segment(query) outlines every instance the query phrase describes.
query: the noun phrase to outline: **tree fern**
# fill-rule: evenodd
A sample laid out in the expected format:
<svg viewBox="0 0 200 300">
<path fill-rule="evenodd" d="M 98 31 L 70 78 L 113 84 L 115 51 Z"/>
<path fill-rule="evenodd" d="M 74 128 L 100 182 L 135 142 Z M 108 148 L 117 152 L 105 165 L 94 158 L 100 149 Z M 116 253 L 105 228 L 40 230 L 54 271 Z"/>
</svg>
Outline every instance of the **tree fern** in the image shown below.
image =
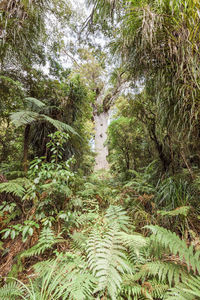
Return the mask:
<svg viewBox="0 0 200 300">
<path fill-rule="evenodd" d="M 35 98 L 31 97 L 27 97 L 26 96 L 25 101 L 27 108 L 28 108 L 32 110 L 36 110 L 41 108 L 46 106 L 45 105 L 45 104 L 41 101 Z"/>
<path fill-rule="evenodd" d="M 72 133 L 73 134 L 77 135 L 76 131 L 70 126 L 60 121 L 53 119 L 50 117 L 46 115 L 38 113 L 39 112 L 24 110 L 22 110 L 11 114 L 10 119 L 11 117 L 12 124 L 13 122 L 16 126 L 17 127 L 24 125 L 31 124 L 32 122 L 39 121 L 45 121 L 51 124 L 57 129 L 61 131 L 67 131 Z"/>
</svg>

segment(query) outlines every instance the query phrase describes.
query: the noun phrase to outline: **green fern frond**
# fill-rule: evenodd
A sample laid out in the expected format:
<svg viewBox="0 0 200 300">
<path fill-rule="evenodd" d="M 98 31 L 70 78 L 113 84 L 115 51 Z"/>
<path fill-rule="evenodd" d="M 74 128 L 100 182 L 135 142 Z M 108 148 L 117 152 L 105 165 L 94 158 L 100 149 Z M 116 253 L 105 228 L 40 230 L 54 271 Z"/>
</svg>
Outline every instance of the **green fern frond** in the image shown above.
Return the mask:
<svg viewBox="0 0 200 300">
<path fill-rule="evenodd" d="M 120 296 L 117 297 L 117 299 L 125 299 L 130 300 L 134 299 L 135 300 L 146 299 L 153 300 L 153 299 L 150 292 L 149 292 L 147 288 L 136 282 L 127 280 L 123 282 L 122 287 L 120 291 Z"/>
<path fill-rule="evenodd" d="M 26 99 L 25 97 L 25 101 L 27 105 L 31 110 L 35 110 L 39 109 L 46 106 L 45 105 L 42 101 L 41 101 L 35 98 L 31 97 L 27 97 Z"/>
<path fill-rule="evenodd" d="M 139 255 L 139 250 L 142 248 L 147 246 L 148 244 L 148 239 L 144 237 L 141 235 L 137 234 L 133 234 L 131 235 L 124 232 L 119 232 L 119 237 L 123 244 L 127 247 L 128 247 L 137 254 Z"/>
<path fill-rule="evenodd" d="M 4 192 L 6 193 L 10 193 L 21 198 L 25 195 L 25 191 L 24 187 L 13 180 L 10 180 L 12 181 L 1 183 L 0 184 L 0 193 Z"/>
<path fill-rule="evenodd" d="M 96 221 L 99 217 L 99 214 L 91 212 L 86 213 L 82 214 L 79 216 L 77 216 L 76 221 L 77 224 L 81 226 L 91 224 Z"/>
<path fill-rule="evenodd" d="M 40 114 L 36 112 L 26 110 L 22 110 L 11 114 L 10 117 L 12 123 L 17 127 L 24 125 L 26 125 L 31 123 L 39 119 L 40 118 Z"/>
<path fill-rule="evenodd" d="M 152 293 L 151 293 L 154 299 L 155 298 L 161 298 L 161 300 L 169 288 L 168 284 L 160 282 L 154 279 L 153 280 L 148 282 L 151 284 L 152 288 Z"/>
<path fill-rule="evenodd" d="M 25 299 L 24 296 L 25 292 L 25 288 L 17 282 L 12 281 L 12 282 L 6 284 L 2 287 L 0 289 L 0 299 L 3 300 L 12 300 L 21 299 Z M 18 298 L 19 297 L 21 298 Z"/>
<path fill-rule="evenodd" d="M 173 216 L 171 217 L 175 216 L 182 215 L 186 217 L 188 215 L 190 208 L 190 206 L 182 206 L 170 211 L 158 211 L 156 212 L 162 216 L 168 216 L 170 217 Z"/>
<path fill-rule="evenodd" d="M 16 128 L 17 127 L 24 125 L 31 124 L 32 122 L 39 121 L 45 121 L 51 124 L 57 129 L 61 131 L 66 131 L 70 132 L 75 135 L 78 135 L 78 133 L 70 126 L 60 121 L 53 119 L 50 117 L 46 115 L 42 114 L 32 111 L 24 110 L 22 110 L 11 114 L 10 116 L 11 122 L 15 124 Z"/>
<path fill-rule="evenodd" d="M 146 226 L 144 227 L 150 229 L 153 233 L 153 235 L 151 235 L 151 240 L 162 246 L 163 249 L 170 251 L 170 253 L 174 255 L 178 255 L 178 257 L 180 261 L 180 263 L 188 265 L 187 266 L 188 270 L 193 270 L 194 274 L 196 271 L 200 272 L 200 251 L 196 251 L 196 254 L 193 246 L 188 247 L 185 241 L 180 239 L 175 233 L 168 230 L 164 228 L 157 226 L 149 225 L 151 226 Z"/>
<path fill-rule="evenodd" d="M 196 276 L 191 276 L 183 280 L 183 282 L 178 285 L 170 290 L 166 295 L 165 300 L 199 300 L 200 298 L 200 276 L 194 277 Z"/>
<path fill-rule="evenodd" d="M 70 236 L 72 240 L 71 245 L 72 249 L 77 250 L 79 250 L 84 251 L 86 248 L 87 243 L 86 240 L 87 242 L 87 237 L 81 232 L 74 231 L 72 235 L 70 235 Z"/>
<path fill-rule="evenodd" d="M 122 280 L 122 274 L 126 272 L 131 272 L 131 268 L 128 262 L 127 257 L 125 253 L 125 247 L 121 243 L 119 238 L 117 234 L 117 230 L 118 226 L 114 226 L 113 223 L 112 228 L 108 228 L 107 232 L 102 234 L 96 230 L 92 232 L 88 240 L 87 247 L 87 252 L 88 264 L 90 269 L 98 280 L 98 286 L 96 291 L 107 291 L 112 299 L 116 299 L 117 290 L 120 289 L 121 284 Z"/>
<path fill-rule="evenodd" d="M 154 261 L 152 262 L 148 262 L 142 266 L 141 267 L 139 272 L 134 275 L 134 279 L 137 280 L 144 279 L 147 277 L 157 277 L 160 282 L 167 282 L 171 287 L 173 283 L 179 284 L 180 280 L 187 278 L 188 274 L 184 269 L 182 266 L 167 262 L 158 261 Z"/>
<path fill-rule="evenodd" d="M 56 260 L 52 260 L 44 261 L 35 265 L 34 267 L 39 276 L 42 280 L 42 284 L 41 295 L 45 294 L 46 298 L 44 299 L 52 299 L 56 300 L 61 299 L 65 300 L 74 299 L 80 300 L 93 299 L 92 295 L 95 285 L 96 281 L 94 277 L 87 269 L 87 265 L 84 260 L 77 256 L 70 253 L 65 254 L 67 255 L 60 255 Z"/>
<path fill-rule="evenodd" d="M 60 121 L 53 119 L 46 115 L 41 114 L 40 117 L 41 120 L 44 120 L 48 122 L 54 126 L 57 130 L 61 131 L 65 131 L 70 132 L 75 135 L 78 135 L 78 133 L 70 126 Z"/>
<path fill-rule="evenodd" d="M 108 220 L 108 223 L 111 224 L 111 223 L 118 224 L 120 229 L 123 230 L 127 231 L 127 226 L 130 225 L 130 218 L 128 217 L 126 212 L 122 207 L 118 206 L 111 205 L 107 210 L 105 216 Z"/>
<path fill-rule="evenodd" d="M 55 244 L 63 241 L 63 239 L 59 237 L 56 237 L 54 232 L 51 228 L 47 227 L 47 228 L 44 227 L 41 232 L 40 235 L 38 242 L 32 247 L 27 250 L 21 254 L 21 257 L 25 257 L 36 256 L 41 254 L 45 252 L 44 251 L 51 248 Z"/>
</svg>

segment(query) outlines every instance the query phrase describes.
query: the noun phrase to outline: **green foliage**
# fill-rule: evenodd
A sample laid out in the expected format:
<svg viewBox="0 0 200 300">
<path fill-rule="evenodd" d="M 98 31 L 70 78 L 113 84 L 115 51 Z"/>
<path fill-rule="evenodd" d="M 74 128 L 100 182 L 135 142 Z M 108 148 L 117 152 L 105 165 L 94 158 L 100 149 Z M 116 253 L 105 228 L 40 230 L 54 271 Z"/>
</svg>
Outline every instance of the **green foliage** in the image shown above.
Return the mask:
<svg viewBox="0 0 200 300">
<path fill-rule="evenodd" d="M 49 227 L 44 227 L 41 231 L 38 241 L 35 245 L 27 250 L 21 254 L 21 257 L 24 257 L 37 256 L 44 253 L 47 249 L 50 249 L 56 244 L 63 241 L 63 239 L 59 236 L 55 236 L 55 234 L 53 230 Z"/>
<path fill-rule="evenodd" d="M 174 299 L 181 300 L 194 300 L 200 299 L 200 295 L 199 280 L 200 280 L 199 276 L 196 277 L 192 276 L 192 277 L 190 276 L 183 281 L 183 283 L 181 283 L 174 288 L 171 289 L 166 295 L 164 299 L 169 300 L 176 300 Z"/>
<path fill-rule="evenodd" d="M 39 228 L 39 225 L 35 222 L 31 220 L 27 220 L 23 222 L 25 223 L 23 224 L 18 224 L 10 226 L 7 228 L 0 231 L 0 233 L 4 233 L 3 237 L 1 238 L 5 239 L 9 237 L 10 234 L 11 239 L 14 240 L 21 232 L 22 236 L 22 241 L 24 242 L 27 240 L 28 236 L 32 236 L 35 228 Z"/>
<path fill-rule="evenodd" d="M 153 232 L 152 240 L 156 243 L 162 247 L 162 249 L 176 256 L 178 255 L 179 260 L 181 265 L 181 262 L 187 266 L 188 270 L 189 270 L 195 273 L 200 271 L 200 264 L 199 259 L 200 255 L 200 251 L 194 251 L 194 247 L 191 245 L 188 247 L 185 241 L 180 239 L 176 234 L 168 230 L 158 226 L 154 226 L 150 225 L 145 227 L 149 229 Z"/>
<path fill-rule="evenodd" d="M 175 209 L 171 211 L 158 211 L 156 212 L 162 216 L 168 216 L 170 217 L 182 215 L 186 217 L 187 216 L 190 209 L 190 207 L 188 206 L 181 206 L 183 207 L 178 207 Z"/>
<path fill-rule="evenodd" d="M 16 183 L 16 180 L 12 181 L 3 183 L 0 184 L 0 190 L 2 194 L 2 192 L 11 193 L 19 197 L 23 197 L 23 196 L 25 193 L 25 189 L 20 184 Z"/>
<path fill-rule="evenodd" d="M 4 285 L 5 286 L 0 289 L 0 297 L 2 300 L 6 300 L 10 299 L 13 300 L 17 298 L 15 297 L 20 297 L 22 299 L 26 299 L 23 296 L 26 290 L 25 289 L 23 285 L 15 281 L 12 282 L 8 283 Z"/>
</svg>

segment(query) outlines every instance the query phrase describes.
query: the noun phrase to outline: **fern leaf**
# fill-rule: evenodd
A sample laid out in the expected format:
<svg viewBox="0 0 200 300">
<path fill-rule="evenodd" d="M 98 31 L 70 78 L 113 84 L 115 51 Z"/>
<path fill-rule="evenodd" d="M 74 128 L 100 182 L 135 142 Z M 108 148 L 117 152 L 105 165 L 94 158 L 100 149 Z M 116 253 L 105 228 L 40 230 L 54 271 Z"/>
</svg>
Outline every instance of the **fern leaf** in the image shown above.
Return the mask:
<svg viewBox="0 0 200 300">
<path fill-rule="evenodd" d="M 84 260 L 77 256 L 70 253 L 65 254 L 67 255 L 60 255 L 57 259 L 45 261 L 39 263 L 34 266 L 35 270 L 39 273 L 42 280 L 43 287 L 40 292 L 45 291 L 46 299 L 52 299 L 56 300 L 61 299 L 65 300 L 74 299 L 80 300 L 93 299 L 92 295 L 95 285 L 96 281 L 94 277 L 87 269 L 87 265 Z"/>
<path fill-rule="evenodd" d="M 64 123 L 57 120 L 53 119 L 46 115 L 41 114 L 40 117 L 41 120 L 44 120 L 48 122 L 54 126 L 56 128 L 61 131 L 65 131 L 70 132 L 75 135 L 78 135 L 78 133 L 70 126 Z"/>
<path fill-rule="evenodd" d="M 200 276 L 196 277 L 195 276 L 191 276 L 183 280 L 183 282 L 171 289 L 166 295 L 165 300 L 195 300 L 200 299 L 200 285 L 199 287 L 200 280 Z"/>
<path fill-rule="evenodd" d="M 40 114 L 36 112 L 26 110 L 22 110 L 11 114 L 10 117 L 12 123 L 17 127 L 24 125 L 26 125 L 31 123 L 39 119 L 40 118 Z"/>
<path fill-rule="evenodd" d="M 126 231 L 127 229 L 127 227 L 130 223 L 130 219 L 125 211 L 122 207 L 118 206 L 111 205 L 107 210 L 106 213 L 105 217 L 107 218 L 109 224 L 112 223 L 118 224 L 120 229 Z"/>
<path fill-rule="evenodd" d="M 39 108 L 45 107 L 45 104 L 41 101 L 35 98 L 31 97 L 27 97 L 26 99 L 25 97 L 25 101 L 28 107 L 32 110 L 37 109 L 41 109 Z"/>
<path fill-rule="evenodd" d="M 88 264 L 90 269 L 98 280 L 98 286 L 96 291 L 107 291 L 112 299 L 116 299 L 117 290 L 120 289 L 121 284 L 122 280 L 122 274 L 126 272 L 132 272 L 128 262 L 127 258 L 125 254 L 125 248 L 120 242 L 120 240 L 117 235 L 117 227 L 112 225 L 112 228 L 109 228 L 106 233 L 102 235 L 97 231 L 93 231 L 88 240 L 87 250 Z"/>
<path fill-rule="evenodd" d="M 176 284 L 180 282 L 180 279 L 184 279 L 187 278 L 188 274 L 184 269 L 182 266 L 167 262 L 157 261 L 153 261 L 155 262 L 149 262 L 140 267 L 140 271 L 134 275 L 135 280 L 143 279 L 147 277 L 152 277 L 150 276 L 158 277 L 159 282 L 168 282 L 171 287 L 174 282 L 176 283 Z"/>
<path fill-rule="evenodd" d="M 0 299 L 3 300 L 9 300 L 7 299 L 13 300 L 18 299 L 18 297 L 25 299 L 24 297 L 25 291 L 24 287 L 22 286 L 18 283 L 13 281 L 13 282 L 8 283 L 4 285 L 4 286 L 0 288 Z"/>
<path fill-rule="evenodd" d="M 200 272 L 200 260 L 199 262 L 200 250 L 195 253 L 194 248 L 192 245 L 188 248 L 188 247 L 185 241 L 180 239 L 176 234 L 164 228 L 158 226 L 148 225 L 150 226 L 145 226 L 145 228 L 149 228 L 153 233 L 152 237 L 151 235 L 151 240 L 159 244 L 167 250 L 168 249 L 174 255 L 178 255 L 180 262 L 180 263 L 188 265 L 187 266 L 188 270 L 193 270 L 195 274 L 196 271 Z"/>
<path fill-rule="evenodd" d="M 176 209 L 169 211 L 158 211 L 157 213 L 161 215 L 162 216 L 167 216 L 171 217 L 175 216 L 182 215 L 186 217 L 188 215 L 190 208 L 190 206 L 183 206 L 181 207 L 177 207 Z"/>
<path fill-rule="evenodd" d="M 56 237 L 54 232 L 51 228 L 47 227 L 47 228 L 44 227 L 41 232 L 38 242 L 32 247 L 27 250 L 21 254 L 21 257 L 27 257 L 36 256 L 41 254 L 44 253 L 45 250 L 49 249 L 54 245 L 64 240 L 59 237 Z"/>
<path fill-rule="evenodd" d="M 124 232 L 119 232 L 119 235 L 118 235 L 123 244 L 127 247 L 128 247 L 137 254 L 139 255 L 139 253 L 140 249 L 147 246 L 148 244 L 148 239 L 138 234 L 133 234 L 131 235 Z"/>
<path fill-rule="evenodd" d="M 24 187 L 13 180 L 13 181 L 6 182 L 2 183 L 0 183 L 0 193 L 4 192 L 6 193 L 10 193 L 21 198 L 24 196 L 25 192 L 25 191 Z"/>
</svg>

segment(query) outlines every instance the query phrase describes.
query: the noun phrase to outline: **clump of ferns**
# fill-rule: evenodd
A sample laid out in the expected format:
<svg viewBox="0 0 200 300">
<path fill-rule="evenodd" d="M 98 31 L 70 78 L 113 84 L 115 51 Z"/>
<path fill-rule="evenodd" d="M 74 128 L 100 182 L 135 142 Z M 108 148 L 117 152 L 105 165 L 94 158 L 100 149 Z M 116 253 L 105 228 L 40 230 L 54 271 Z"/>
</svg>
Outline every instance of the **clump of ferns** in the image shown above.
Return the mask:
<svg viewBox="0 0 200 300">
<path fill-rule="evenodd" d="M 195 251 L 193 246 L 187 246 L 186 242 L 180 239 L 176 234 L 158 226 L 151 225 L 146 228 L 153 233 L 148 237 L 144 237 L 140 234 L 134 233 L 128 217 L 121 207 L 111 206 L 106 212 L 100 223 L 93 225 L 89 232 L 77 233 L 75 240 L 80 242 L 76 244 L 76 248 L 65 254 L 58 255 L 58 258 L 38 263 L 35 267 L 38 278 L 33 285 L 39 296 L 36 299 L 66 299 L 88 300 L 105 298 L 113 300 L 128 299 L 153 299 L 155 300 L 167 298 L 165 299 L 194 299 L 192 298 L 181 298 L 183 288 L 185 291 L 185 295 L 198 295 L 200 290 L 196 283 L 199 277 L 197 277 L 200 271 L 200 251 Z M 2 297 L 3 290 L 0 288 L 0 299 L 13 299 L 8 297 Z M 28 297 L 24 299 L 33 299 Z M 5 293 L 6 287 L 3 288 Z M 172 298 L 176 296 L 180 298 Z"/>
<path fill-rule="evenodd" d="M 140 283 L 140 286 L 146 285 L 147 283 L 151 285 L 151 280 L 156 279 L 158 283 L 162 285 L 165 290 L 171 289 L 171 294 L 166 293 L 167 297 L 171 297 L 175 292 L 176 296 L 180 294 L 176 291 L 181 287 L 185 286 L 185 292 L 187 289 L 188 294 L 192 294 L 187 287 L 188 283 L 188 278 L 192 278 L 196 281 L 196 274 L 199 274 L 200 270 L 200 251 L 195 251 L 192 245 L 188 247 L 185 241 L 181 240 L 176 234 L 163 228 L 156 226 L 147 226 L 153 233 L 149 240 L 149 248 L 148 261 L 139 267 L 139 271 L 135 273 L 132 277 L 132 282 Z M 152 289 L 152 296 L 158 289 Z M 181 296 L 175 299 L 190 299 L 185 296 L 185 298 L 181 298 Z M 200 293 L 200 288 L 198 288 L 198 292 Z M 163 296 L 166 294 L 164 292 Z"/>
</svg>

